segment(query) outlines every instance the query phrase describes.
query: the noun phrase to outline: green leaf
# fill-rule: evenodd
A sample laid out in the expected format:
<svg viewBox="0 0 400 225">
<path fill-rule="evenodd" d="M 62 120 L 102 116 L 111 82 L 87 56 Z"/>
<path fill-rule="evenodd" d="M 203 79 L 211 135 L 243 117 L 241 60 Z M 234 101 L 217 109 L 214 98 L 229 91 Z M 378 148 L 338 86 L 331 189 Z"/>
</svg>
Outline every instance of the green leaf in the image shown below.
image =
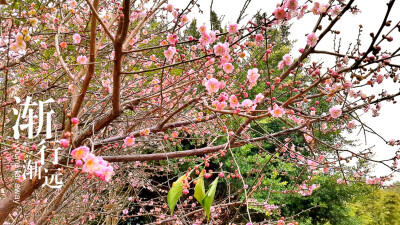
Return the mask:
<svg viewBox="0 0 400 225">
<path fill-rule="evenodd" d="M 194 196 L 201 205 L 203 206 L 203 199 L 204 199 L 206 194 L 205 193 L 204 179 L 203 176 L 204 172 L 202 171 L 198 179 L 197 178 L 197 183 L 195 187 Z"/>
<path fill-rule="evenodd" d="M 176 181 L 172 184 L 172 188 L 169 190 L 167 198 L 167 202 L 170 209 L 171 214 L 172 216 L 175 207 L 183 191 L 183 184 L 182 180 L 186 178 L 186 175 L 183 175 Z"/>
<path fill-rule="evenodd" d="M 209 221 L 210 211 L 212 203 L 214 199 L 214 196 L 215 194 L 218 181 L 218 176 L 210 185 L 210 187 L 206 194 L 206 195 L 203 200 L 203 209 L 204 209 L 207 216 L 207 222 Z"/>
</svg>

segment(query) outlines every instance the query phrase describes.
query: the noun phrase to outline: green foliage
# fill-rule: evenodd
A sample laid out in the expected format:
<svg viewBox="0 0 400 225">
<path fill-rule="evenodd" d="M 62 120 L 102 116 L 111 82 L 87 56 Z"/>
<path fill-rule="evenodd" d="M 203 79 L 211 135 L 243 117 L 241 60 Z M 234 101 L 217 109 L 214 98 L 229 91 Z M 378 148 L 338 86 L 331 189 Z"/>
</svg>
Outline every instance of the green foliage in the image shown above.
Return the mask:
<svg viewBox="0 0 400 225">
<path fill-rule="evenodd" d="M 194 196 L 203 208 L 207 217 L 207 221 L 209 221 L 211 207 L 214 200 L 215 195 L 218 182 L 218 177 L 210 184 L 209 189 L 205 194 L 204 176 L 203 178 L 204 171 L 200 174 L 195 187 L 195 191 Z M 183 181 L 186 177 L 186 175 L 182 175 L 184 176 L 179 177 L 177 181 L 174 182 L 171 188 L 168 193 L 167 202 L 170 209 L 171 215 L 172 215 L 175 207 L 183 191 Z"/>
<path fill-rule="evenodd" d="M 186 175 L 182 175 L 177 181 L 176 180 L 173 184 L 171 189 L 169 190 L 167 198 L 167 202 L 170 209 L 171 215 L 172 215 L 176 205 L 183 191 L 183 179 L 187 178 L 186 177 Z"/>
<path fill-rule="evenodd" d="M 352 217 L 350 214 L 351 209 L 348 207 L 348 203 L 352 202 L 373 191 L 373 187 L 360 183 L 355 182 L 348 185 L 339 184 L 335 181 L 338 177 L 332 177 L 325 175 L 321 175 L 314 178 L 313 183 L 319 183 L 320 187 L 314 191 L 311 196 L 306 196 L 292 195 L 287 198 L 286 206 L 283 210 L 283 215 L 292 215 L 299 211 L 306 210 L 301 216 L 301 220 L 307 220 L 315 224 L 341 224 L 345 225 L 354 224 L 354 225 L 359 224 L 356 218 Z"/>
<path fill-rule="evenodd" d="M 218 176 L 211 184 L 209 189 L 206 194 L 202 202 L 202 205 L 205 211 L 207 218 L 207 222 L 209 221 L 211 206 L 214 199 L 215 194 L 218 181 Z"/>
<path fill-rule="evenodd" d="M 210 14 L 210 18 L 211 28 L 213 30 L 218 30 L 222 32 L 221 23 L 220 18 L 219 20 L 217 13 L 216 15 L 215 11 L 211 10 Z"/>
<path fill-rule="evenodd" d="M 203 206 L 203 199 L 204 199 L 206 195 L 205 191 L 204 180 L 203 173 L 205 172 L 202 172 L 197 180 L 197 182 L 195 188 L 194 196 L 199 203 Z"/>
<path fill-rule="evenodd" d="M 377 224 L 382 225 L 400 225 L 400 195 L 392 190 L 385 190 L 379 189 L 368 195 L 356 202 L 352 204 L 350 204 L 351 208 L 351 215 L 355 217 L 360 219 L 360 224 L 365 225 L 373 225 Z"/>
<path fill-rule="evenodd" d="M 197 39 L 200 38 L 201 34 L 200 33 L 197 29 L 197 20 L 195 19 L 193 19 L 188 27 L 184 32 L 184 36 L 185 40 L 187 38 L 185 37 L 192 36 Z"/>
</svg>

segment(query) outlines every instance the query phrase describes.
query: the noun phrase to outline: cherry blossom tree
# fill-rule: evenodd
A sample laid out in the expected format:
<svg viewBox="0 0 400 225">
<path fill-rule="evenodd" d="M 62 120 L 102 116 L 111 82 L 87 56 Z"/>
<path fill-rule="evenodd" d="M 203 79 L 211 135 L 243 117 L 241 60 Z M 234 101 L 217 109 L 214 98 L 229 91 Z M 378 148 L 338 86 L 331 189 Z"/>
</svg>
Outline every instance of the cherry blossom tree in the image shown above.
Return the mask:
<svg viewBox="0 0 400 225">
<path fill-rule="evenodd" d="M 285 202 L 286 194 L 310 195 L 320 186 L 312 180 L 316 174 L 339 173 L 338 183 L 346 185 L 359 182 L 381 185 L 396 172 L 400 152 L 395 152 L 386 160 L 374 159 L 372 149 L 359 150 L 349 149 L 345 140 L 339 137 L 341 131 L 358 129 L 378 135 L 389 145 L 399 145 L 400 141 L 384 139 L 358 117 L 362 111 L 378 116 L 383 102 L 395 104 L 400 92 L 390 93 L 384 89 L 379 95 L 368 94 L 364 89 L 369 86 L 378 87 L 385 80 L 396 85 L 399 80 L 399 65 L 394 63 L 400 50 L 393 38 L 400 28 L 400 22 L 392 22 L 390 18 L 395 0 L 380 1 L 373 4 L 387 4 L 387 11 L 382 15 L 374 15 L 382 21 L 378 30 L 360 25 L 357 39 L 344 51 L 339 40 L 341 27 L 335 26 L 347 14 L 359 14 L 356 0 L 305 1 L 285 0 L 244 23 L 243 19 L 249 0 L 244 6 L 236 22 L 224 25 L 219 31 L 202 24 L 188 36 L 193 10 L 201 10 L 200 1 L 192 0 L 182 9 L 175 8 L 174 2 L 165 0 L 61 0 L 31 1 L 1 1 L 0 41 L 1 103 L 1 180 L 0 222 L 32 224 L 114 224 L 125 219 L 146 217 L 146 221 L 161 224 L 210 222 L 216 224 L 235 222 L 240 208 L 245 210 L 244 218 L 250 225 L 254 220 L 250 211 L 257 207 L 265 213 L 278 215 Z M 254 183 L 249 183 L 236 153 L 250 146 L 257 147 L 260 153 L 255 165 L 265 168 L 274 162 L 281 162 L 280 174 L 290 167 L 296 171 L 291 178 L 296 182 L 290 190 L 279 192 L 283 196 L 280 205 L 254 201 L 253 194 L 258 191 L 275 192 L 262 181 L 271 175 L 261 169 L 255 172 Z M 30 97 L 36 102 L 52 98 L 55 102 L 47 105 L 54 111 L 50 138 L 42 130 L 31 139 L 23 129 L 20 138 L 15 138 L 13 127 L 19 118 L 15 112 Z M 282 39 L 275 36 L 291 23 L 301 23 L 304 15 L 312 15 L 315 20 L 314 28 L 303 32 L 307 39 L 296 58 L 282 47 Z M 352 166 L 355 162 L 375 162 L 390 168 L 393 173 L 379 178 L 366 177 L 366 168 Z M 237 180 L 240 186 L 235 193 L 216 194 L 220 181 Z M 41 176 L 15 178 L 15 171 L 27 169 L 30 164 L 40 166 Z M 295 217 L 264 221 L 273 224 L 295 224 Z M 52 188 L 46 179 L 57 175 L 63 183 L 60 188 Z M 32 105 L 34 129 L 39 128 L 39 108 Z M 365 29 L 371 37 L 370 43 L 361 43 L 360 38 Z M 315 61 L 312 55 L 322 55 L 333 60 Z M 320 45 L 323 39 L 334 39 L 331 47 Z M 267 129 L 266 124 L 279 124 L 276 129 Z M 21 117 L 20 124 L 29 123 L 28 118 Z M 41 151 L 45 159 L 41 164 Z"/>
</svg>

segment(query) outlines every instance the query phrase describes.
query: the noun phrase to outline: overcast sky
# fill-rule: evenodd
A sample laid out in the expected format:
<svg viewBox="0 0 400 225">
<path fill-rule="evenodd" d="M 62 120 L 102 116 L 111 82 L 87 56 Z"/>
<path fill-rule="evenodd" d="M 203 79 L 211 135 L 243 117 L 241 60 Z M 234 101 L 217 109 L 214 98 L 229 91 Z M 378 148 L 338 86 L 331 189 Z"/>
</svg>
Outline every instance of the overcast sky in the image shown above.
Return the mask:
<svg viewBox="0 0 400 225">
<path fill-rule="evenodd" d="M 349 44 L 354 43 L 358 35 L 358 29 L 360 24 L 364 26 L 364 31 L 361 36 L 362 44 L 362 51 L 365 51 L 369 46 L 371 38 L 369 34 L 378 30 L 385 15 L 387 7 L 386 4 L 390 0 L 356 0 L 354 4 L 362 11 L 358 15 L 354 15 L 347 13 L 333 28 L 342 32 L 339 36 L 342 40 L 342 49 L 341 53 L 345 53 Z M 365 114 L 361 116 L 362 120 L 387 140 L 394 139 L 400 139 L 400 131 L 399 133 L 400 121 L 398 118 L 400 114 L 400 100 L 398 104 L 394 104 L 386 102 L 382 104 L 382 109 L 379 117 L 372 117 L 371 112 Z M 364 135 L 362 131 L 359 136 L 355 135 L 359 132 L 355 132 L 345 135 L 350 139 L 360 139 L 357 151 L 373 146 L 376 153 L 375 159 L 386 159 L 393 157 L 398 147 L 392 147 L 385 144 L 385 142 L 375 135 L 367 134 L 367 143 L 364 142 Z M 293 24 L 290 31 L 289 40 L 297 40 L 290 55 L 297 57 L 299 54 L 297 50 L 301 47 L 305 47 L 306 38 L 305 35 L 312 30 L 316 22 L 316 16 L 311 15 L 307 15 L 300 21 L 292 19 Z M 213 9 L 219 16 L 224 16 L 224 24 L 236 21 L 245 0 L 214 0 Z M 247 16 L 241 22 L 246 23 L 257 11 L 266 12 L 269 16 L 281 1 L 273 0 L 253 0 L 250 4 L 246 11 Z M 191 20 L 194 16 L 198 20 L 198 24 L 209 24 L 209 13 L 211 0 L 199 0 L 200 7 L 204 14 L 200 14 L 197 9 L 193 10 L 189 17 Z M 385 80 L 381 85 L 375 86 L 363 92 L 379 94 L 382 89 L 387 89 L 389 94 L 398 92 L 400 85 L 394 83 L 390 80 Z M 389 49 L 391 52 L 400 47 L 400 32 L 395 31 L 392 35 L 395 40 L 388 45 L 382 45 L 382 49 Z M 328 35 L 317 47 L 318 50 L 333 50 L 333 35 Z M 400 2 L 395 2 L 391 13 L 389 19 L 396 23 L 400 20 Z M 383 166 L 375 166 L 374 175 L 379 176 L 387 174 L 391 171 Z M 312 60 L 319 60 L 327 62 L 332 62 L 333 58 L 329 56 L 318 55 L 312 57 Z M 186 6 L 189 0 L 185 1 L 170 1 L 175 7 L 182 8 Z M 396 59 L 393 63 L 399 64 L 400 60 Z M 324 20 L 323 26 L 327 24 L 327 19 Z M 386 33 L 389 29 L 384 29 L 382 33 Z M 319 2 L 327 3 L 327 0 L 323 0 Z M 395 180 L 400 180 L 398 174 Z"/>
</svg>

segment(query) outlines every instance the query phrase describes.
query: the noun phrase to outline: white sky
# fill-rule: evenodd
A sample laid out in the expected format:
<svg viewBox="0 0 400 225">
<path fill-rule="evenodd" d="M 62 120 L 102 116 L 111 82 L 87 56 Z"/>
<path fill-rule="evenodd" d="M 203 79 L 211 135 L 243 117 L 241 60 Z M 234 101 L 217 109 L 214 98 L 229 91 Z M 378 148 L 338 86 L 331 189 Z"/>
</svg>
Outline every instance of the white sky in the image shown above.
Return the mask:
<svg viewBox="0 0 400 225">
<path fill-rule="evenodd" d="M 357 15 L 353 15 L 349 12 L 332 28 L 341 31 L 340 35 L 342 42 L 341 53 L 345 53 L 350 42 L 354 43 L 358 35 L 358 28 L 361 23 L 364 27 L 364 31 L 361 36 L 362 46 L 362 51 L 364 51 L 369 47 L 371 39 L 370 32 L 376 32 L 379 28 L 386 12 L 387 7 L 386 4 L 390 0 L 356 0 L 354 4 L 362 11 Z M 399 103 L 395 104 L 383 102 L 379 117 L 372 117 L 370 112 L 360 117 L 364 122 L 387 140 L 394 139 L 400 139 L 399 134 L 400 121 L 398 117 L 400 114 L 400 98 L 398 98 Z M 292 40 L 297 40 L 291 53 L 296 58 L 299 54 L 297 50 L 301 47 L 305 47 L 306 38 L 305 35 L 311 32 L 316 22 L 316 16 L 311 15 L 307 15 L 299 21 L 293 19 L 289 39 Z M 367 142 L 365 145 L 363 131 L 357 138 L 358 128 L 357 131 L 346 135 L 351 139 L 360 139 L 360 145 L 356 151 L 375 145 L 375 159 L 386 159 L 393 157 L 398 147 L 392 147 L 385 144 L 385 142 L 375 135 L 367 134 Z M 224 16 L 223 25 L 232 22 L 236 22 L 238 16 L 245 0 L 214 0 L 213 9 L 219 16 Z M 250 4 L 246 11 L 247 16 L 241 22 L 246 23 L 257 11 L 266 12 L 268 17 L 273 12 L 280 0 L 253 0 Z M 195 16 L 199 24 L 209 24 L 209 13 L 211 0 L 199 0 L 200 8 L 204 11 L 201 15 L 196 8 L 192 12 L 189 16 L 190 19 Z M 386 80 L 380 85 L 376 85 L 363 92 L 379 94 L 382 89 L 387 89 L 389 94 L 398 92 L 400 86 L 395 84 L 390 80 Z M 381 44 L 383 50 L 387 49 L 391 51 L 400 47 L 400 33 L 396 30 L 391 35 L 395 40 L 388 45 Z M 324 40 L 319 43 L 316 49 L 333 51 L 333 35 L 329 34 Z M 400 2 L 395 2 L 389 18 L 394 24 L 400 21 Z M 374 175 L 379 176 L 388 174 L 390 170 L 383 166 L 379 165 L 375 167 Z M 322 55 L 312 56 L 312 60 L 319 60 L 327 62 L 332 62 L 333 57 L 326 57 Z M 170 1 L 175 7 L 182 8 L 186 6 L 189 1 Z M 392 60 L 393 63 L 400 64 L 400 60 Z M 323 24 L 323 29 L 327 23 L 327 18 Z M 329 0 L 321 0 L 320 2 L 327 3 Z M 382 32 L 385 33 L 390 29 L 386 28 Z M 400 180 L 399 175 L 394 180 Z"/>
</svg>

